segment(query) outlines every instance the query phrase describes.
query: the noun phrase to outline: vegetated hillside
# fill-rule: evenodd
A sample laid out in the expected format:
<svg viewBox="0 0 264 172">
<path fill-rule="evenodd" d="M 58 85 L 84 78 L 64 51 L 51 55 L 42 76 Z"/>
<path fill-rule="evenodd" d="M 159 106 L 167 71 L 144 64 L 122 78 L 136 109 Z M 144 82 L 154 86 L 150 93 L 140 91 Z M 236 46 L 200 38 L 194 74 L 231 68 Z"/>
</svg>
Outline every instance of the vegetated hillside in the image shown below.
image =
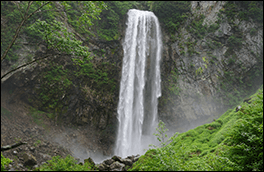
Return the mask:
<svg viewBox="0 0 264 172">
<path fill-rule="evenodd" d="M 254 95 L 247 99 L 236 108 L 227 111 L 218 119 L 208 124 L 205 124 L 171 138 L 172 142 L 164 147 L 156 149 L 151 149 L 147 151 L 145 155 L 141 156 L 138 162 L 133 165 L 132 171 L 143 170 L 153 171 L 154 170 L 179 170 L 196 171 L 202 170 L 225 171 L 230 170 L 255 171 L 263 171 L 263 87 L 261 87 Z"/>
</svg>

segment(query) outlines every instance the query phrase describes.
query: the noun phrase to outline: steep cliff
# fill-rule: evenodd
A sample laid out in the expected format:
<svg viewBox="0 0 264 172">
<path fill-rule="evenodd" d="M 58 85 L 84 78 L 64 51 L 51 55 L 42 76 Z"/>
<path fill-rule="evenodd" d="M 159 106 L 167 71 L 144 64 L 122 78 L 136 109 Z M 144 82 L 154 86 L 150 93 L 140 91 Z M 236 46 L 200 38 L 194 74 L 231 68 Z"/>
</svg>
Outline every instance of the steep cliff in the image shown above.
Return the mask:
<svg viewBox="0 0 264 172">
<path fill-rule="evenodd" d="M 199 2 L 193 1 L 191 4 L 191 14 L 188 14 L 189 17 L 173 36 L 169 35 L 163 29 L 164 48 L 162 70 L 162 81 L 163 89 L 162 96 L 159 102 L 159 112 L 160 118 L 172 127 L 174 131 L 184 131 L 187 129 L 193 128 L 205 122 L 209 122 L 218 117 L 229 108 L 235 106 L 244 98 L 258 89 L 263 82 L 263 23 L 254 19 L 244 20 L 239 17 L 239 10 L 243 12 L 245 9 L 238 4 L 233 4 L 231 2 L 217 1 Z M 228 8 L 234 5 L 234 9 Z M 231 11 L 235 14 L 230 16 Z"/>
</svg>

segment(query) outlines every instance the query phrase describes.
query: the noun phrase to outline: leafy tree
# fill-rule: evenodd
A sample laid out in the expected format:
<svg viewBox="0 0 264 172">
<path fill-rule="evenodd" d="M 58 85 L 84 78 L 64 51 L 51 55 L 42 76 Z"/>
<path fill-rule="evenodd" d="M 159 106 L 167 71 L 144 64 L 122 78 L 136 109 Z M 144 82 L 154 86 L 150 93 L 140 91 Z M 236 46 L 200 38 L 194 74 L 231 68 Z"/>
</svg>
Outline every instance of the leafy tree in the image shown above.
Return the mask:
<svg viewBox="0 0 264 172">
<path fill-rule="evenodd" d="M 180 133 L 176 132 L 174 135 L 174 136 L 169 139 L 168 138 L 167 133 L 166 135 L 166 131 L 168 131 L 167 127 L 166 129 L 165 126 L 164 122 L 160 120 L 158 124 L 158 127 L 156 129 L 157 133 L 152 134 L 156 136 L 157 136 L 157 140 L 160 142 L 160 146 L 163 147 L 167 145 L 170 141 Z M 157 147 L 155 146 L 151 144 L 150 146 Z"/>
<path fill-rule="evenodd" d="M 36 34 L 34 36 L 28 32 L 31 38 L 38 40 L 41 38 L 45 40 L 48 45 L 48 49 L 55 49 L 60 52 L 64 52 L 73 54 L 77 56 L 86 56 L 90 55 L 85 52 L 88 49 L 83 46 L 81 41 L 77 41 L 74 37 L 72 33 L 68 33 L 67 29 L 63 25 L 62 23 L 55 20 L 56 13 L 53 11 L 60 11 L 57 9 L 62 7 L 66 11 L 71 9 L 72 7 L 68 1 L 57 2 L 55 1 L 14 1 L 13 7 L 8 19 L 12 21 L 13 20 L 17 20 L 17 18 L 21 18 L 18 26 L 16 26 L 15 33 L 12 39 L 6 48 L 1 56 L 1 62 L 6 58 L 8 53 L 15 44 L 21 31 L 24 29 L 24 31 L 32 31 Z M 92 25 L 94 20 L 100 19 L 99 15 L 103 9 L 107 9 L 105 3 L 100 1 L 82 1 L 80 2 L 74 2 L 79 5 L 79 9 L 82 15 L 78 19 L 77 24 L 79 28 L 85 28 Z M 6 73 L 5 75 L 1 76 L 1 79 L 10 73 L 16 70 L 33 63 L 34 62 L 48 57 L 44 55 L 44 57 L 40 59 L 36 59 L 32 61 L 22 65 Z M 1 2 L 1 9 L 8 5 L 8 1 L 7 3 Z M 33 19 L 38 15 L 36 14 L 41 14 L 40 19 Z M 1 44 L 6 44 L 6 42 L 1 40 Z M 5 10 L 1 10 L 1 13 Z M 1 36 L 3 31 L 1 30 Z"/>
</svg>

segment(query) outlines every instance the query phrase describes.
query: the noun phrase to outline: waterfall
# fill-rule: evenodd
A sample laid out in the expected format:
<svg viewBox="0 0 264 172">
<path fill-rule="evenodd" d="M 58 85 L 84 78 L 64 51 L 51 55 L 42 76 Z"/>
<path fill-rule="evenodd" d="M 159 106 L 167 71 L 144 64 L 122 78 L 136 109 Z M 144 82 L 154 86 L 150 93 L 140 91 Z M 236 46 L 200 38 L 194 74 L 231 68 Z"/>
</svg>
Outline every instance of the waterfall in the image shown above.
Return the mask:
<svg viewBox="0 0 264 172">
<path fill-rule="evenodd" d="M 160 76 L 160 63 L 162 46 L 161 33 L 158 20 L 156 16 L 152 12 L 133 9 L 129 9 L 128 14 L 127 28 L 123 44 L 124 55 L 123 59 L 121 83 L 120 84 L 119 101 L 117 110 L 119 123 L 116 143 L 115 154 L 123 157 L 134 154 L 142 154 L 143 152 L 142 139 L 143 135 L 151 137 L 155 131 L 155 128 L 157 124 L 157 113 L 158 99 L 161 95 Z"/>
</svg>

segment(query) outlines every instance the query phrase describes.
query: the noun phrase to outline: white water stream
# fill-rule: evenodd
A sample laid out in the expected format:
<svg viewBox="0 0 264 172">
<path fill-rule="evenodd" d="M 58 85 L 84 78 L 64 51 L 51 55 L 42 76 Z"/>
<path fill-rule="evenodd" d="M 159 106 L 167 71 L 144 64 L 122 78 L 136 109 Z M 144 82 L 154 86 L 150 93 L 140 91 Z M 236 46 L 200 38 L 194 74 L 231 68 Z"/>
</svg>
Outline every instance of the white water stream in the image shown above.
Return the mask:
<svg viewBox="0 0 264 172">
<path fill-rule="evenodd" d="M 124 157 L 130 155 L 141 154 L 145 153 L 143 149 L 148 149 L 147 145 L 152 143 L 149 141 L 154 137 L 153 134 L 157 125 L 157 113 L 158 99 L 161 95 L 160 76 L 160 64 L 162 45 L 161 33 L 158 20 L 156 16 L 152 12 L 133 9 L 129 9 L 128 14 L 127 28 L 123 45 L 124 55 L 123 59 L 122 74 L 120 86 L 119 101 L 117 110 L 119 123 L 116 143 L 115 154 Z"/>
</svg>

